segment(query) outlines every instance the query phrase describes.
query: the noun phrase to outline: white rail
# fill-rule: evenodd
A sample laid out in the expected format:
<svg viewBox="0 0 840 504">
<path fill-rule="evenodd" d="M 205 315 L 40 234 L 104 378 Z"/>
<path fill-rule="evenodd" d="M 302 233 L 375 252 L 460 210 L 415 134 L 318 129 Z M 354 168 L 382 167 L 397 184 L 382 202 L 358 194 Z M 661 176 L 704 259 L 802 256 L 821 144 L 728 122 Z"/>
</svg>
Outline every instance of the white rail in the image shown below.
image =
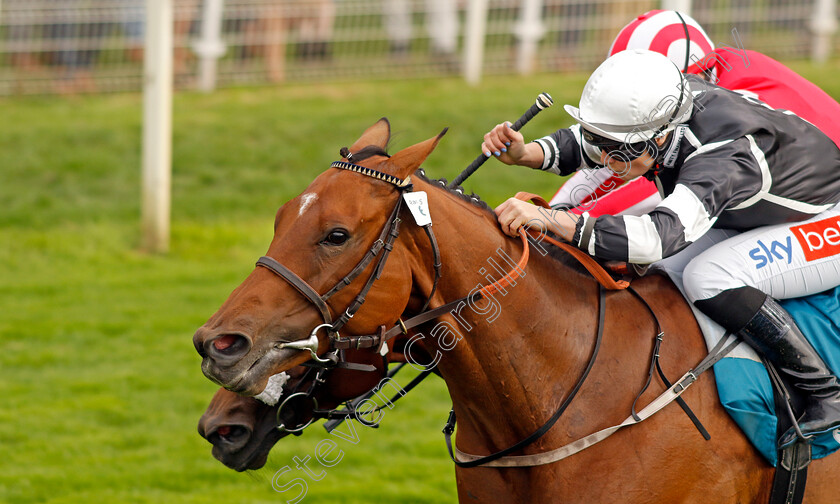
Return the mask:
<svg viewBox="0 0 840 504">
<path fill-rule="evenodd" d="M 142 183 L 142 235 L 144 250 L 159 253 L 168 252 L 170 233 L 171 181 L 171 131 L 173 68 L 173 0 L 145 0 L 147 8 L 146 24 L 147 32 L 145 48 L 143 118 Z"/>
</svg>

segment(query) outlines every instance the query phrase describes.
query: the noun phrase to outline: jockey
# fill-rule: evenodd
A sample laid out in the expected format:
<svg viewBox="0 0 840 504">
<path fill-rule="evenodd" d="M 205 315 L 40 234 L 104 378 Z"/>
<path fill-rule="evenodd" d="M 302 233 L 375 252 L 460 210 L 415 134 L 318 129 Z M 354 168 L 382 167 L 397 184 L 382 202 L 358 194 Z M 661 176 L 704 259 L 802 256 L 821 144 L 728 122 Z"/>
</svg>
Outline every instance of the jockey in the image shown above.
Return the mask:
<svg viewBox="0 0 840 504">
<path fill-rule="evenodd" d="M 818 293 L 840 284 L 840 149 L 814 125 L 787 112 L 774 110 L 764 103 L 724 89 L 695 76 L 685 75 L 666 56 L 646 50 L 625 50 L 607 59 L 590 77 L 583 90 L 579 108 L 566 105 L 566 110 L 579 123 L 528 145 L 509 123 L 501 123 L 485 136 L 482 152 L 507 150 L 497 157 L 506 164 L 527 166 L 565 176 L 590 165 L 607 169 L 625 181 L 644 175 L 654 181 L 666 197 L 644 216 L 579 215 L 561 210 L 545 210 L 512 197 L 495 209 L 502 231 L 514 237 L 521 226 L 538 222 L 597 258 L 647 265 L 681 252 L 694 254 L 682 273 L 685 295 L 694 306 L 720 325 L 738 335 L 774 365 L 797 388 L 810 395 L 799 425 L 806 436 L 840 428 L 840 383 L 776 300 Z M 798 440 L 793 428 L 782 435 L 782 447 Z"/>
<path fill-rule="evenodd" d="M 716 48 L 698 22 L 689 16 L 675 11 L 653 10 L 638 17 L 621 30 L 610 47 L 609 56 L 627 49 L 648 49 L 665 55 L 685 73 L 697 74 L 722 87 L 755 97 L 775 108 L 789 110 L 812 123 L 840 145 L 840 124 L 836 119 L 840 114 L 840 105 L 821 89 L 780 63 L 760 53 L 728 47 Z M 612 214 L 640 215 L 650 210 L 662 199 L 653 183 L 642 178 L 625 183 L 605 170 L 583 170 L 567 180 L 550 201 L 555 208 L 571 208 L 577 215 L 587 210 L 591 215 Z"/>
</svg>

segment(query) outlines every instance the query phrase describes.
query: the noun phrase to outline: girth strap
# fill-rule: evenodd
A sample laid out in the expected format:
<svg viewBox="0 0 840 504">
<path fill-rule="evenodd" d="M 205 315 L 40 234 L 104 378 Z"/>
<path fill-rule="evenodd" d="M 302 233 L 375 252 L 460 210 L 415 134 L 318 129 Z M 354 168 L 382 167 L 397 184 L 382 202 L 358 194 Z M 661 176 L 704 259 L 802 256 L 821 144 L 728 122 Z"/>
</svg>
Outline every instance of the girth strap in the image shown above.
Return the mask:
<svg viewBox="0 0 840 504">
<path fill-rule="evenodd" d="M 646 383 L 634 400 L 631 410 L 631 416 L 638 420 L 638 416 L 636 412 L 636 405 L 641 397 L 651 384 L 654 372 L 656 370 L 666 387 L 670 388 L 672 384 L 668 379 L 661 367 L 660 362 L 660 348 L 664 338 L 664 332 L 657 316 L 655 312 L 647 301 L 633 287 L 628 287 L 628 291 L 634 295 L 647 309 L 650 313 L 656 325 L 657 334 L 651 359 L 651 363 Z M 680 406 L 701 434 L 707 441 L 712 438 L 700 421 L 687 404 L 680 396 L 675 399 Z"/>
</svg>

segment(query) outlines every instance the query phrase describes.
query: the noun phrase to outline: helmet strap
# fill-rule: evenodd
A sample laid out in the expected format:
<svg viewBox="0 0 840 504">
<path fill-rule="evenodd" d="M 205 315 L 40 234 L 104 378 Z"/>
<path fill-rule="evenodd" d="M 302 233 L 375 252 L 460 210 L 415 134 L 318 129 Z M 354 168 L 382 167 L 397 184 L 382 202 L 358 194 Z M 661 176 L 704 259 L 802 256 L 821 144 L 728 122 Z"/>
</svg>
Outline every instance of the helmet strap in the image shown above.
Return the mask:
<svg viewBox="0 0 840 504">
<path fill-rule="evenodd" d="M 658 128 L 651 136 L 651 140 L 653 140 L 663 132 L 673 122 L 683 105 L 683 101 L 685 100 L 686 90 L 686 79 L 682 72 L 678 71 L 680 78 L 680 95 L 671 115 L 665 124 Z"/>
<path fill-rule="evenodd" d="M 690 60 L 690 36 L 688 28 L 686 23 L 684 19 L 680 13 L 675 10 L 674 12 L 679 18 L 684 30 L 686 43 L 686 47 L 684 65 L 682 72 L 686 73 L 688 69 Z"/>
</svg>

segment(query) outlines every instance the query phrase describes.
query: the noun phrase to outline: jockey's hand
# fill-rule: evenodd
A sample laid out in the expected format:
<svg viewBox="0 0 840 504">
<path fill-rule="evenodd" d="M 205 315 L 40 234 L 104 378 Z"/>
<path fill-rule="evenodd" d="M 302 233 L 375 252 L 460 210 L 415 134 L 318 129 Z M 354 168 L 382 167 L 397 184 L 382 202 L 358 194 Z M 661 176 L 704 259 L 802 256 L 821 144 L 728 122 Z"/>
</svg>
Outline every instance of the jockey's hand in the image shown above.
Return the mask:
<svg viewBox="0 0 840 504">
<path fill-rule="evenodd" d="M 536 230 L 546 229 L 545 217 L 539 211 L 538 207 L 530 203 L 514 198 L 510 198 L 495 208 L 495 212 L 502 231 L 506 234 L 513 237 L 519 237 L 519 228 L 524 225 L 529 224 L 529 227 Z"/>
<path fill-rule="evenodd" d="M 519 165 L 526 153 L 524 138 L 522 134 L 512 129 L 510 122 L 505 122 L 494 127 L 491 131 L 484 135 L 484 141 L 481 146 L 482 151 L 487 158 L 492 155 L 504 163 L 510 165 Z"/>
<path fill-rule="evenodd" d="M 560 238 L 567 241 L 571 241 L 575 233 L 578 216 L 568 212 L 545 209 L 524 201 L 514 198 L 510 198 L 494 209 L 502 231 L 509 236 L 517 237 L 520 226 L 526 225 L 530 229 L 544 232 L 549 231 L 556 234 Z"/>
<path fill-rule="evenodd" d="M 544 152 L 538 143 L 525 143 L 522 135 L 518 132 L 513 130 L 509 121 L 496 126 L 484 136 L 484 141 L 481 146 L 483 154 L 488 157 L 494 156 L 505 164 L 526 166 L 532 168 L 541 168 L 544 161 Z"/>
</svg>

